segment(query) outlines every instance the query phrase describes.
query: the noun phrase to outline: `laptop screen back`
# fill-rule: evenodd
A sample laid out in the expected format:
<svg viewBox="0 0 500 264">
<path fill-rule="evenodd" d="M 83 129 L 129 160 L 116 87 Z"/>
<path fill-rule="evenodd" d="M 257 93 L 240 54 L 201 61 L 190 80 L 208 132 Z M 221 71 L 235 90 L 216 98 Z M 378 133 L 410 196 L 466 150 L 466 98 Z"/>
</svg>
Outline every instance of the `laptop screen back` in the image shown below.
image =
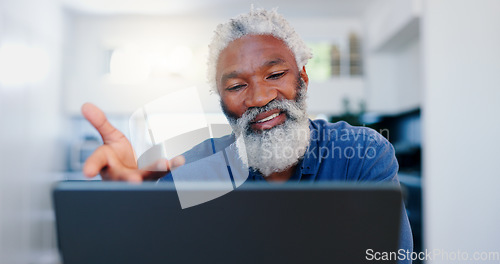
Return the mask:
<svg viewBox="0 0 500 264">
<path fill-rule="evenodd" d="M 55 187 L 53 191 L 59 247 L 64 264 L 95 263 L 313 263 L 366 263 L 366 250 L 371 248 L 375 252 L 397 252 L 401 204 L 401 193 L 397 187 L 381 185 L 323 184 L 319 185 L 303 184 L 246 184 L 232 192 L 214 200 L 186 209 L 181 208 L 174 186 L 170 184 L 146 184 L 136 185 L 112 182 L 62 182 Z M 206 188 L 192 187 L 194 192 L 211 191 Z"/>
</svg>

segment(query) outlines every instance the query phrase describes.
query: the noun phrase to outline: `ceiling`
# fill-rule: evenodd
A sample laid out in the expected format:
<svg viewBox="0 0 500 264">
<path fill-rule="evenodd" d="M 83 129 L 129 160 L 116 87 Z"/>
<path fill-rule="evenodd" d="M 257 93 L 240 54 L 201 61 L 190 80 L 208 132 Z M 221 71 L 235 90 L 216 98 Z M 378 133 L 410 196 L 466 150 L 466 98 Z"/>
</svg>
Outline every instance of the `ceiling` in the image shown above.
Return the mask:
<svg viewBox="0 0 500 264">
<path fill-rule="evenodd" d="M 131 14 L 134 15 L 170 15 L 175 16 L 180 15 L 195 16 L 199 15 L 229 18 L 249 10 L 252 3 L 256 7 L 269 8 L 278 7 L 279 12 L 287 16 L 302 17 L 350 17 L 361 17 L 367 5 L 377 0 L 298 0 L 196 0 L 88 0 L 61 0 L 66 8 L 78 12 L 90 14 L 113 15 Z"/>
</svg>

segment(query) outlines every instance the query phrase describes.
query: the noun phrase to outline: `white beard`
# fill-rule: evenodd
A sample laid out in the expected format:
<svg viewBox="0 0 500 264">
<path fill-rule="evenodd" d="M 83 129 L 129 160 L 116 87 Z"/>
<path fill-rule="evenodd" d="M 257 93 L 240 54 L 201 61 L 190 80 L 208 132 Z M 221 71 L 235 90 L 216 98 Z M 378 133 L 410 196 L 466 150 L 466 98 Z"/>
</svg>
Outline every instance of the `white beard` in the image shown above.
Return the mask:
<svg viewBox="0 0 500 264">
<path fill-rule="evenodd" d="M 266 177 L 276 172 L 281 172 L 298 163 L 305 153 L 310 143 L 310 137 L 309 120 L 306 113 L 305 94 L 305 90 L 303 85 L 296 100 L 287 100 L 273 101 L 264 107 L 255 109 L 250 109 L 244 113 L 242 117 L 236 120 L 228 118 L 236 136 L 236 145 L 241 159 L 247 166 L 259 171 Z M 284 123 L 270 129 L 261 131 L 253 131 L 250 127 L 250 122 L 260 113 L 268 111 L 273 109 L 277 109 L 284 110 L 287 118 Z"/>
</svg>

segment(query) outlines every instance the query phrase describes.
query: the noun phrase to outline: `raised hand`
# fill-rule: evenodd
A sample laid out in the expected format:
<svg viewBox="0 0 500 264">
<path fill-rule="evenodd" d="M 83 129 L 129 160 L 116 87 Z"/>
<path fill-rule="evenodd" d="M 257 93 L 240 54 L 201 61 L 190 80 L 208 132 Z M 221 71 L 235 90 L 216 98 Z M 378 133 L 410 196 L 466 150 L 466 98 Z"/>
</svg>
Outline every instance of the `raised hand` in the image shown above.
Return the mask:
<svg viewBox="0 0 500 264">
<path fill-rule="evenodd" d="M 135 154 L 129 140 L 125 137 L 123 133 L 110 124 L 102 110 L 90 103 L 85 103 L 81 109 L 83 115 L 100 134 L 103 140 L 104 144 L 97 149 L 86 161 L 83 168 L 83 173 L 88 177 L 94 177 L 100 173 L 104 181 L 105 180 L 140 182 L 144 180 L 155 180 L 163 176 L 174 168 L 183 165 L 185 161 L 181 155 L 170 160 L 162 159 L 142 170 L 138 170 Z"/>
</svg>

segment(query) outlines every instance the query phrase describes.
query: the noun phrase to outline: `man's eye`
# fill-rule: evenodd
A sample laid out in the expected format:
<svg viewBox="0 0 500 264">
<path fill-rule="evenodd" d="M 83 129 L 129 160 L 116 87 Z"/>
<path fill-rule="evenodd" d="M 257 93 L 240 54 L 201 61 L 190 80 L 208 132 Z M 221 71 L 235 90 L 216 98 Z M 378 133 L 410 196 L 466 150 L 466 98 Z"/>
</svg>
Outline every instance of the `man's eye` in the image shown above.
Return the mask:
<svg viewBox="0 0 500 264">
<path fill-rule="evenodd" d="M 247 85 L 241 84 L 237 85 L 236 85 L 226 88 L 227 91 L 236 91 L 241 89 L 245 87 Z"/>
<path fill-rule="evenodd" d="M 286 73 L 286 71 L 282 71 L 280 72 L 274 73 L 268 76 L 266 79 L 278 79 L 285 75 Z"/>
</svg>

